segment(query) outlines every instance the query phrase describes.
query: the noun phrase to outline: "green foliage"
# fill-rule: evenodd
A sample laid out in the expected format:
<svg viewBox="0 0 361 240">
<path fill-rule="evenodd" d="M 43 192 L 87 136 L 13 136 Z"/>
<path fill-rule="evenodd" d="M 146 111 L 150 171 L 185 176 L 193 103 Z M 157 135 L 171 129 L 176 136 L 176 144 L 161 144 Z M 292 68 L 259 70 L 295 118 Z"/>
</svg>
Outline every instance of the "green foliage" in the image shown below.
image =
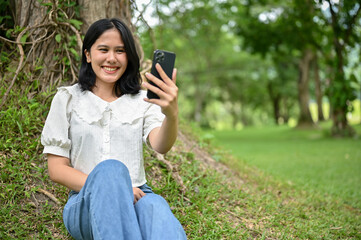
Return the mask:
<svg viewBox="0 0 361 240">
<path fill-rule="evenodd" d="M 252 118 L 261 119 L 266 124 L 274 117 L 278 106 L 282 120 L 286 123 L 289 118 L 296 118 L 299 112 L 297 104 L 298 96 L 297 82 L 299 77 L 299 68 L 300 60 L 305 49 L 310 49 L 318 56 L 323 94 L 327 87 L 334 88 L 328 81 L 333 81 L 336 68 L 334 64 L 336 58 L 332 37 L 329 9 L 325 8 L 325 1 L 290 1 L 276 0 L 239 2 L 230 0 L 226 1 L 192 1 L 163 0 L 154 2 L 155 11 L 153 15 L 158 17 L 159 23 L 151 29 L 139 24 L 145 55 L 151 58 L 153 48 L 164 48 L 176 52 L 177 56 L 176 64 L 179 70 L 180 101 L 183 107 L 182 112 L 186 118 L 196 120 L 201 126 L 212 127 L 225 113 L 231 117 L 234 126 L 256 124 Z M 355 89 L 360 83 L 346 81 L 339 81 L 343 87 L 329 90 L 338 94 L 334 95 L 327 95 L 332 103 L 346 105 L 355 98 Z M 347 9 L 340 19 L 340 24 L 348 22 L 352 16 L 352 11 L 346 16 Z M 356 12 L 357 8 L 354 1 L 348 1 L 348 11 L 354 6 Z M 252 110 L 262 112 L 264 117 L 252 116 Z M 311 79 L 311 99 L 315 98 L 314 87 Z M 351 34 L 353 39 L 359 39 L 355 29 Z M 214 106 L 221 106 L 218 112 Z M 340 6 L 347 3 L 340 1 Z M 357 20 L 355 26 L 360 27 Z"/>
<path fill-rule="evenodd" d="M 5 29 L 7 29 L 13 26 L 13 22 L 14 22 L 11 16 L 10 5 L 9 7 L 10 3 L 9 1 L 0 1 L 0 25 L 2 26 L 0 29 L 0 36 L 7 36 L 11 34 Z M 12 51 L 13 49 L 5 44 L 4 42 L 0 41 L 0 71 L 1 73 L 5 71 L 6 67 L 11 60 Z"/>
<path fill-rule="evenodd" d="M 5 29 L 7 26 L 11 26 L 13 23 L 11 15 L 10 6 L 10 1 L 0 1 L 0 24 L 4 25 Z M 3 28 L 1 28 L 0 30 L 1 36 L 3 33 Z"/>
<path fill-rule="evenodd" d="M 349 102 L 353 101 L 356 97 L 355 85 L 348 79 L 343 70 L 347 65 L 349 49 L 353 49 L 357 46 L 361 36 L 358 30 L 360 23 L 359 21 L 361 14 L 359 1 L 354 0 L 348 1 L 337 1 L 337 2 L 322 0 L 318 1 L 301 1 L 297 0 L 289 1 L 278 1 L 268 0 L 266 1 L 250 1 L 245 3 L 243 8 L 240 3 L 238 9 L 232 16 L 236 23 L 234 30 L 239 36 L 246 38 L 243 42 L 244 46 L 252 52 L 261 54 L 264 56 L 271 55 L 274 59 L 276 66 L 279 58 L 292 58 L 299 59 L 304 49 L 312 49 L 315 53 L 320 52 L 325 59 L 322 61 L 325 65 L 321 70 L 331 81 L 327 90 L 328 96 L 333 107 L 334 115 L 340 115 L 334 118 L 334 127 L 343 126 L 347 125 L 346 118 L 346 114 L 350 111 Z M 339 129 L 340 133 L 348 129 Z M 231 6 L 227 7 L 231 9 L 235 7 Z"/>
<path fill-rule="evenodd" d="M 68 21 L 70 16 L 70 19 L 72 19 L 72 24 L 78 28 L 82 23 L 80 21 L 73 19 L 70 15 L 69 17 L 69 13 L 74 13 L 76 17 L 79 17 L 79 11 L 80 5 L 78 5 L 76 1 L 68 0 L 60 0 L 55 3 L 56 2 L 50 2 L 42 0 L 36 0 L 43 6 L 47 7 L 47 11 L 49 12 L 55 9 L 59 15 L 57 16 L 57 20 L 59 21 L 63 20 L 64 21 Z"/>
<path fill-rule="evenodd" d="M 83 23 L 81 21 L 74 19 L 70 19 L 69 22 L 73 25 L 79 30 L 80 30 L 80 28 Z"/>
<path fill-rule="evenodd" d="M 59 44 L 61 41 L 61 34 L 57 34 L 55 37 L 55 39 Z"/>
<path fill-rule="evenodd" d="M 176 65 L 179 70 L 177 83 L 180 88 L 180 99 L 183 116 L 189 119 L 195 120 L 201 125 L 206 127 L 213 126 L 218 119 L 222 119 L 223 112 L 215 110 L 214 106 L 221 104 L 221 108 L 227 112 L 235 122 L 241 122 L 245 124 L 251 124 L 260 119 L 252 114 L 252 110 L 264 111 L 266 116 L 272 114 L 272 105 L 269 99 L 267 84 L 271 80 L 268 76 L 269 69 L 274 68 L 268 58 L 264 60 L 257 56 L 253 56 L 246 52 L 240 47 L 242 40 L 231 31 L 235 23 L 231 16 L 236 12 L 232 7 L 226 8 L 224 3 L 213 1 L 188 1 L 184 2 L 174 1 L 155 1 L 158 10 L 156 13 L 160 22 L 153 30 L 158 48 L 164 48 L 176 52 L 177 56 Z M 143 48 L 149 59 L 153 50 L 147 29 L 143 30 L 143 26 L 139 26 L 142 38 Z M 291 97 L 296 94 L 287 94 Z M 235 4 L 236 9 L 239 4 Z M 290 98 L 291 102 L 295 100 Z"/>
<path fill-rule="evenodd" d="M 63 57 L 58 58 L 54 56 L 53 60 L 58 60 L 57 64 L 65 66 L 64 72 L 70 72 L 71 68 L 78 69 L 77 65 L 80 64 L 80 58 L 78 46 L 77 39 L 76 35 L 71 31 L 69 35 L 69 30 L 59 28 L 56 35 L 55 34 L 55 39 L 58 45 L 55 51 L 56 55 L 59 55 Z M 75 16 L 79 16 L 79 5 L 76 4 L 76 2 L 68 0 L 62 0 L 55 3 L 50 3 L 41 1 L 41 4 L 48 7 L 48 11 L 55 10 L 56 14 L 55 22 L 64 22 L 68 23 L 73 26 L 79 31 L 82 24 L 80 20 L 70 17 L 69 14 L 75 14 Z M 72 64 L 72 58 L 75 63 L 77 64 Z M 68 78 L 63 80 L 69 80 Z"/>
</svg>

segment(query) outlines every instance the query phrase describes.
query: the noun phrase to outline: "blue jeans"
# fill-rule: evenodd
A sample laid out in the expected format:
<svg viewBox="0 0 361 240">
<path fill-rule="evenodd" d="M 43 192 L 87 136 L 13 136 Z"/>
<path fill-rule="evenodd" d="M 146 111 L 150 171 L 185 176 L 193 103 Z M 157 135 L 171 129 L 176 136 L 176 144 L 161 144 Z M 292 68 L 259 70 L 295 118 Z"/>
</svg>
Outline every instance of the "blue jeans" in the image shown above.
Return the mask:
<svg viewBox="0 0 361 240">
<path fill-rule="evenodd" d="M 115 160 L 107 160 L 98 164 L 89 175 L 84 186 L 79 193 L 72 192 L 64 208 L 63 215 L 64 224 L 71 235 L 76 239 L 102 239 L 109 240 L 113 239 L 136 240 L 165 239 L 169 240 L 186 239 L 185 233 L 181 225 L 171 211 L 167 202 L 160 196 L 152 192 L 151 188 L 146 185 L 141 186 L 140 189 L 147 194 L 139 200 L 135 205 L 133 202 L 134 198 L 131 181 L 127 167 L 119 161 Z"/>
</svg>

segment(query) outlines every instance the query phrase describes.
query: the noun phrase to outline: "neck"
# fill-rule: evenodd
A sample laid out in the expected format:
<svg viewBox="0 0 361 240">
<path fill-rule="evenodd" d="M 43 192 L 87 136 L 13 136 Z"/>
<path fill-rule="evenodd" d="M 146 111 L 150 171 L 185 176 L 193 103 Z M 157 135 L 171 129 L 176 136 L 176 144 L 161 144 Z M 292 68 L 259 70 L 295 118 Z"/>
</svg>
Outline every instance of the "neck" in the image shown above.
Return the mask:
<svg viewBox="0 0 361 240">
<path fill-rule="evenodd" d="M 101 85 L 97 84 L 93 87 L 92 91 L 95 95 L 106 101 L 110 102 L 115 100 L 118 98 L 115 94 L 114 89 L 114 84 L 105 85 Z"/>
</svg>

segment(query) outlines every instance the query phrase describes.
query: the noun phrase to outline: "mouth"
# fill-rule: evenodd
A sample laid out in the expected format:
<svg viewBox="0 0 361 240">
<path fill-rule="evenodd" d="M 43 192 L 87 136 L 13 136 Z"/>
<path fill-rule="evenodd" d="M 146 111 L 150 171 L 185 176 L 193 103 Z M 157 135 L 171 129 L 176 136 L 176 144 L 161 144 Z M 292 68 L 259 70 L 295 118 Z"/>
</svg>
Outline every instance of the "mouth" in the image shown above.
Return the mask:
<svg viewBox="0 0 361 240">
<path fill-rule="evenodd" d="M 120 67 L 112 67 L 108 66 L 104 66 L 102 67 L 105 72 L 111 74 L 116 72 L 119 68 Z"/>
</svg>

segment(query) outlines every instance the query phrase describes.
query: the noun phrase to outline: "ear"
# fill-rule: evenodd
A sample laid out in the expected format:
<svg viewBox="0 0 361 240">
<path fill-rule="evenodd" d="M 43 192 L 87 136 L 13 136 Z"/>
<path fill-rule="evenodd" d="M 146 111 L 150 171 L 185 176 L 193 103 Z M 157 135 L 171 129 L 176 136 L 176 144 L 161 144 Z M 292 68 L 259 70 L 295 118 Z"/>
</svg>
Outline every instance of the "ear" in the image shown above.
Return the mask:
<svg viewBox="0 0 361 240">
<path fill-rule="evenodd" d="M 90 63 L 91 61 L 91 59 L 90 52 L 88 52 L 85 48 L 84 52 L 87 60 L 87 63 Z"/>
</svg>

